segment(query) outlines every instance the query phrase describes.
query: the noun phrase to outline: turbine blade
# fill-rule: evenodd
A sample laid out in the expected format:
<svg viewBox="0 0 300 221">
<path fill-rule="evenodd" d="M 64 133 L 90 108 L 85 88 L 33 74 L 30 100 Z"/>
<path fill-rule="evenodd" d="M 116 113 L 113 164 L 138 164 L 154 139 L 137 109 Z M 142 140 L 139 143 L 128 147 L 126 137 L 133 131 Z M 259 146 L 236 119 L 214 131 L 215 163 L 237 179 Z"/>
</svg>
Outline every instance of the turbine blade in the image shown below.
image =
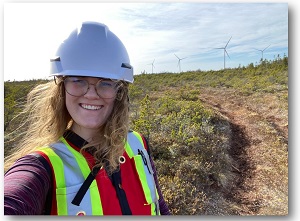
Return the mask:
<svg viewBox="0 0 300 221">
<path fill-rule="evenodd" d="M 228 44 L 232 37 L 233 36 L 231 36 L 227 43 L 225 47 L 226 48 Z"/>
<path fill-rule="evenodd" d="M 266 50 L 270 45 L 268 46 L 264 49 L 262 51 Z"/>
<path fill-rule="evenodd" d="M 180 59 L 175 53 L 174 55 L 179 59 Z"/>
<path fill-rule="evenodd" d="M 227 52 L 225 48 L 225 51 L 228 57 L 230 58 L 229 54 Z"/>
</svg>

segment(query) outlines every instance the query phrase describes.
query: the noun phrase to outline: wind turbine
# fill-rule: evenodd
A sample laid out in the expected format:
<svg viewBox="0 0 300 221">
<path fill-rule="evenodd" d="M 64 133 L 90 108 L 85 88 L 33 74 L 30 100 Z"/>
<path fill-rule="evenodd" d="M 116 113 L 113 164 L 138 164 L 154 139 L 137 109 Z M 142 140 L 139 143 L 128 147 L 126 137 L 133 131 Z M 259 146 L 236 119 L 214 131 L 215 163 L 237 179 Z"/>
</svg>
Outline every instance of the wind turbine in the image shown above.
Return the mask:
<svg viewBox="0 0 300 221">
<path fill-rule="evenodd" d="M 224 70 L 225 68 L 225 52 L 230 59 L 229 53 L 228 55 L 226 48 L 227 47 L 230 40 L 231 40 L 232 36 L 231 36 L 226 45 L 224 46 L 226 47 L 218 48 L 214 48 L 217 49 L 223 49 L 224 51 Z"/>
<path fill-rule="evenodd" d="M 152 65 L 152 75 L 153 73 L 153 66 L 155 68 L 154 64 L 155 58 L 152 63 L 149 64 Z"/>
<path fill-rule="evenodd" d="M 181 73 L 181 68 L 180 61 L 188 57 L 180 58 L 175 54 L 174 54 L 178 59 L 179 73 Z"/>
<path fill-rule="evenodd" d="M 263 52 L 271 45 L 268 46 L 264 49 L 263 50 L 255 49 L 262 52 L 262 56 L 261 60 L 263 61 Z"/>
</svg>

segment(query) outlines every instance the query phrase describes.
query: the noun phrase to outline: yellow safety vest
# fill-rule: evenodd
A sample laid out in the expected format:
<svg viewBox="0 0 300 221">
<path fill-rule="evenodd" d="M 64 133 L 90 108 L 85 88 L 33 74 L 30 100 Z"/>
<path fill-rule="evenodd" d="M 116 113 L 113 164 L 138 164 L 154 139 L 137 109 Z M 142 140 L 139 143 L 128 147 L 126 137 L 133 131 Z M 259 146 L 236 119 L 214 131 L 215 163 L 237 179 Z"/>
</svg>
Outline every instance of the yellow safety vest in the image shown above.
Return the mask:
<svg viewBox="0 0 300 221">
<path fill-rule="evenodd" d="M 56 195 L 57 215 L 103 215 L 104 213 L 102 203 L 100 192 L 95 178 L 84 196 L 79 206 L 75 205 L 71 203 L 82 184 L 91 172 L 91 170 L 85 157 L 79 152 L 70 146 L 62 136 L 58 142 L 47 147 L 38 149 L 47 156 L 53 169 L 56 188 Z M 149 214 L 144 215 L 160 215 L 158 203 L 158 195 L 153 175 L 153 170 L 150 163 L 149 156 L 144 144 L 143 139 L 140 134 L 134 131 L 128 133 L 125 151 L 129 158 L 134 161 L 137 174 L 143 190 L 146 203 L 149 207 Z"/>
</svg>

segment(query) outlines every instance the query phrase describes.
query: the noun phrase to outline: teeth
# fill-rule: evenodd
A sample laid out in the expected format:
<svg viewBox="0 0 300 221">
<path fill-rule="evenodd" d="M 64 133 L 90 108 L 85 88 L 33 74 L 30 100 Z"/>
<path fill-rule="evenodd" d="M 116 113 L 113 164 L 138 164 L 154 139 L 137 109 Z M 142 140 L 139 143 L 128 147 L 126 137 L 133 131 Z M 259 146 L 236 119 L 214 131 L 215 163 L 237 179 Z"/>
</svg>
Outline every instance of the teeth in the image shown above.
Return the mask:
<svg viewBox="0 0 300 221">
<path fill-rule="evenodd" d="M 96 106 L 83 104 L 81 105 L 84 109 L 93 110 L 98 110 L 102 108 L 102 106 Z"/>
</svg>

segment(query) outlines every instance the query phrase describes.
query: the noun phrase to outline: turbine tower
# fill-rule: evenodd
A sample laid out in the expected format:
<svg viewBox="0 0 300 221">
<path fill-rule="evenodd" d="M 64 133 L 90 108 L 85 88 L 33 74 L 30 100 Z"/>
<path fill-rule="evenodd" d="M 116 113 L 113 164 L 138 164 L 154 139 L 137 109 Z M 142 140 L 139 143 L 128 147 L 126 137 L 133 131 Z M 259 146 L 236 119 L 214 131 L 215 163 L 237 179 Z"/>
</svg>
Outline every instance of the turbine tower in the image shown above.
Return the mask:
<svg viewBox="0 0 300 221">
<path fill-rule="evenodd" d="M 226 49 L 226 48 L 227 47 L 230 40 L 231 40 L 232 36 L 231 36 L 226 45 L 225 46 L 225 47 L 219 48 L 214 48 L 217 49 L 223 49 L 224 51 L 224 70 L 225 68 L 225 52 L 229 58 L 230 58 L 230 57 Z"/>
<path fill-rule="evenodd" d="M 181 73 L 181 68 L 180 61 L 188 57 L 180 58 L 175 54 L 174 54 L 178 59 L 178 65 L 176 66 L 179 66 L 179 73 Z"/>
<path fill-rule="evenodd" d="M 153 73 L 153 68 L 155 68 L 154 64 L 155 58 L 151 64 L 152 66 L 152 75 Z"/>
<path fill-rule="evenodd" d="M 261 50 L 257 49 L 255 50 L 261 51 L 262 55 L 261 61 L 263 61 L 263 52 L 271 45 L 267 46 L 265 49 Z"/>
</svg>

